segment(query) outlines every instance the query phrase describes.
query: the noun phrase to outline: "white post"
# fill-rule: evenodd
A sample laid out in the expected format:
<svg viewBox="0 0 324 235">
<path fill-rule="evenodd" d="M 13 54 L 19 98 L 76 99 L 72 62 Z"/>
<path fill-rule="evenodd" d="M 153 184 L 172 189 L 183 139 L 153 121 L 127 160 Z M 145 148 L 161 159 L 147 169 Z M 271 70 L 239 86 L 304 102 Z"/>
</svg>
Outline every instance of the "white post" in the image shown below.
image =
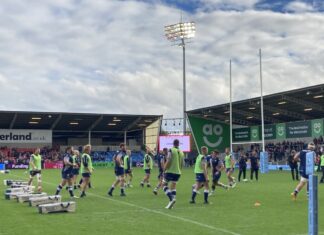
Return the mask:
<svg viewBox="0 0 324 235">
<path fill-rule="evenodd" d="M 261 49 L 259 49 L 260 66 L 260 82 L 261 98 L 261 119 L 262 133 L 261 131 L 262 137 L 262 152 L 266 151 L 265 150 L 265 146 L 264 129 L 264 115 L 263 98 L 263 86 L 262 69 L 262 56 Z"/>
<path fill-rule="evenodd" d="M 232 74 L 231 59 L 230 61 L 229 67 L 230 81 L 230 149 L 231 153 L 233 152 L 233 148 L 232 143 L 233 143 L 232 128 L 233 128 L 232 125 Z"/>
<path fill-rule="evenodd" d="M 126 147 L 127 144 L 127 131 L 124 131 L 124 143 Z"/>
<path fill-rule="evenodd" d="M 91 144 L 91 131 L 89 129 L 88 136 L 88 144 L 92 145 Z"/>
</svg>

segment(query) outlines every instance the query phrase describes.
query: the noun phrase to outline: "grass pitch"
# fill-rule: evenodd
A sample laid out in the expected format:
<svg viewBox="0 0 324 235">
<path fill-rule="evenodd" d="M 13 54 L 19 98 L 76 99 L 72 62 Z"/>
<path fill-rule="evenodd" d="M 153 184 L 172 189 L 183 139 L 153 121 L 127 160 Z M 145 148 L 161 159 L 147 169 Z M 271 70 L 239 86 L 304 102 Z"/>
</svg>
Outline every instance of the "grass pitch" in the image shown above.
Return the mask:
<svg viewBox="0 0 324 235">
<path fill-rule="evenodd" d="M 77 213 L 50 214 L 46 215 L 38 214 L 37 209 L 12 201 L 0 199 L 0 235 L 59 234 L 97 235 L 102 234 L 135 235 L 169 234 L 186 235 L 202 234 L 225 235 L 229 234 L 236 235 L 298 235 L 307 234 L 307 207 L 308 203 L 305 190 L 300 193 L 297 201 L 291 201 L 290 194 L 298 182 L 291 180 L 290 172 L 273 172 L 260 176 L 259 182 L 238 183 L 236 188 L 227 191 L 218 187 L 216 193 L 208 200 L 213 204 L 203 205 L 203 195 L 197 195 L 197 204 L 193 205 L 189 204 L 191 193 L 191 186 L 195 179 L 193 169 L 185 169 L 177 187 L 177 203 L 172 210 L 164 209 L 168 201 L 166 196 L 160 190 L 158 196 L 153 195 L 152 188 L 140 188 L 139 184 L 144 174 L 143 169 L 134 169 L 133 188 L 126 189 L 127 197 L 120 198 L 118 187 L 114 193 L 114 197 L 110 198 L 106 194 L 114 179 L 113 168 L 95 170 L 92 179 L 94 188 L 89 190 L 86 198 L 77 200 Z M 43 191 L 53 195 L 60 180 L 60 170 L 43 170 Z M 324 225 L 322 215 L 324 215 L 324 207 L 320 204 L 324 199 L 324 184 L 319 184 L 319 234 L 324 234 Z M 9 179 L 27 179 L 28 175 L 22 170 L 12 170 L 9 175 L 0 174 L 0 180 Z M 157 182 L 157 170 L 154 169 L 150 183 L 154 187 Z M 64 201 L 69 200 L 68 192 L 63 190 L 61 194 Z M 227 183 L 224 173 L 220 181 Z M 1 182 L 0 190 L 4 193 L 5 187 Z M 259 202 L 261 206 L 255 206 L 255 202 Z M 75 195 L 79 195 L 78 190 Z"/>
</svg>

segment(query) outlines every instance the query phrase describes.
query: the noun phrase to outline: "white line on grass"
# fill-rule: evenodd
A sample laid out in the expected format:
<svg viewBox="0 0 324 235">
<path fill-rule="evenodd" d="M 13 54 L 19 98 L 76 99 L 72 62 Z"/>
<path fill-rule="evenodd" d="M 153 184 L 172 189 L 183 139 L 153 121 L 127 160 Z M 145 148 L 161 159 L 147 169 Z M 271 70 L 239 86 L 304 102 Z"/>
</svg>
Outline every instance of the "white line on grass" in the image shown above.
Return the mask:
<svg viewBox="0 0 324 235">
<path fill-rule="evenodd" d="M 228 234 L 237 235 L 242 235 L 226 229 L 220 228 L 215 227 L 207 224 L 201 223 L 197 221 L 185 218 L 178 216 L 173 215 L 163 212 L 154 210 L 144 207 L 140 206 L 130 203 L 122 201 L 117 200 L 99 195 L 91 193 L 88 193 L 88 194 L 96 197 L 99 198 L 112 201 L 117 203 L 126 205 L 143 210 L 149 212 L 156 214 L 162 215 L 167 217 L 179 220 L 185 222 L 197 225 L 198 226 L 202 227 L 221 232 Z M 51 182 L 41 181 L 44 183 L 55 186 L 57 184 L 49 183 Z M 22 178 L 19 176 L 11 173 L 10 175 L 20 178 Z"/>
</svg>

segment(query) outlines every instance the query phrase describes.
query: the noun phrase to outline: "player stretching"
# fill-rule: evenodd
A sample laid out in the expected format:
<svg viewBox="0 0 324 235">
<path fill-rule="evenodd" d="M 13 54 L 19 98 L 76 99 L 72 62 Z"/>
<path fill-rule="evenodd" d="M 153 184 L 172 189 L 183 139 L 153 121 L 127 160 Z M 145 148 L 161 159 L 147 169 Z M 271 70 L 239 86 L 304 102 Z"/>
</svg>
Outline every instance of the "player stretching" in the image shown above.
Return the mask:
<svg viewBox="0 0 324 235">
<path fill-rule="evenodd" d="M 308 193 L 308 176 L 306 173 L 306 154 L 314 151 L 315 147 L 314 143 L 309 143 L 307 147 L 307 150 L 303 150 L 296 154 L 294 158 L 294 159 L 296 162 L 300 161 L 300 165 L 299 169 L 300 173 L 300 182 L 297 186 L 295 190 L 291 194 L 293 200 L 296 200 L 298 194 L 307 183 L 307 195 Z"/>
<path fill-rule="evenodd" d="M 208 148 L 204 146 L 202 147 L 201 148 L 201 153 L 203 154 L 199 154 L 196 160 L 195 167 L 194 171 L 196 175 L 196 185 L 192 192 L 192 198 L 190 202 L 192 204 L 196 203 L 195 200 L 198 190 L 203 187 L 205 188 L 204 193 L 204 204 L 208 204 L 209 187 L 209 183 L 207 167 L 208 165 L 207 160 Z"/>
<path fill-rule="evenodd" d="M 92 162 L 90 155 L 91 151 L 91 145 L 85 145 L 83 149 L 83 153 L 81 157 L 81 167 L 82 179 L 82 183 L 80 187 L 81 189 L 81 193 L 80 197 L 85 197 L 86 195 L 85 191 L 89 184 L 91 175 L 93 171 Z"/>
<path fill-rule="evenodd" d="M 124 169 L 124 158 L 126 154 L 126 147 L 124 143 L 121 143 L 120 145 L 120 149 L 114 157 L 115 167 L 115 171 L 116 179 L 109 190 L 108 193 L 109 196 L 113 196 L 113 192 L 115 188 L 119 183 L 121 188 L 121 192 L 120 196 L 126 196 L 125 192 L 125 188 Z"/>
<path fill-rule="evenodd" d="M 71 197 L 77 198 L 78 197 L 74 196 L 72 184 L 73 184 L 72 180 L 73 176 L 73 169 L 74 165 L 72 155 L 73 150 L 72 147 L 67 147 L 66 150 L 63 161 L 62 178 L 62 182 L 58 185 L 55 196 L 56 195 L 59 195 L 63 187 L 67 184 L 68 184 L 68 189 Z"/>
<path fill-rule="evenodd" d="M 157 156 L 158 165 L 159 171 L 158 179 L 159 181 L 153 192 L 156 196 L 158 192 L 158 191 L 162 186 L 163 184 L 164 172 L 164 165 L 166 161 L 166 158 L 168 153 L 168 149 L 166 148 L 164 148 L 162 152 L 161 150 L 160 152 Z"/>
<path fill-rule="evenodd" d="M 226 173 L 229 183 L 229 187 L 230 185 L 233 189 L 236 185 L 235 178 L 231 176 L 234 170 L 235 161 L 233 160 L 231 154 L 230 155 L 230 150 L 231 149 L 227 148 L 225 150 L 225 155 L 226 155 L 224 160 L 225 162 Z"/>
<path fill-rule="evenodd" d="M 124 158 L 124 167 L 125 179 L 125 183 L 127 180 L 128 177 L 127 187 L 134 187 L 131 184 L 133 176 L 132 171 L 132 167 L 131 152 L 132 151 L 128 150 L 127 149 L 126 154 Z"/>
<path fill-rule="evenodd" d="M 41 165 L 42 157 L 40 154 L 40 149 L 38 148 L 36 148 L 34 152 L 35 153 L 31 155 L 29 163 L 29 169 L 30 177 L 28 183 L 28 185 L 32 185 L 33 178 L 36 176 L 37 178 L 37 191 L 40 192 L 42 191 L 42 187 L 41 172 Z"/>
<path fill-rule="evenodd" d="M 171 209 L 174 205 L 176 202 L 176 186 L 179 179 L 181 175 L 181 170 L 183 166 L 183 160 L 184 156 L 183 152 L 179 149 L 179 141 L 180 140 L 176 139 L 173 142 L 173 147 L 169 150 L 168 155 L 166 161 L 164 165 L 164 183 L 163 190 L 168 197 L 169 198 L 169 202 L 167 206 L 166 205 L 166 209 Z M 170 190 L 168 186 L 168 185 L 170 182 Z"/>
<path fill-rule="evenodd" d="M 221 173 L 224 169 L 224 165 L 220 159 L 219 158 L 219 154 L 218 150 L 213 150 L 212 153 L 210 161 L 210 165 L 212 170 L 212 177 L 213 181 L 212 186 L 212 190 L 210 194 L 209 194 L 210 196 L 215 192 L 216 186 L 219 186 L 225 189 L 229 189 L 229 186 L 222 184 L 224 183 L 219 182 L 219 180 L 221 177 Z"/>
<path fill-rule="evenodd" d="M 144 184 L 147 183 L 147 187 L 151 187 L 150 182 L 150 177 L 151 171 L 153 168 L 153 160 L 151 154 L 152 154 L 149 148 L 147 148 L 147 152 L 144 157 L 143 163 L 143 168 L 145 172 L 145 175 L 143 179 L 140 184 L 141 187 L 144 187 Z"/>
</svg>

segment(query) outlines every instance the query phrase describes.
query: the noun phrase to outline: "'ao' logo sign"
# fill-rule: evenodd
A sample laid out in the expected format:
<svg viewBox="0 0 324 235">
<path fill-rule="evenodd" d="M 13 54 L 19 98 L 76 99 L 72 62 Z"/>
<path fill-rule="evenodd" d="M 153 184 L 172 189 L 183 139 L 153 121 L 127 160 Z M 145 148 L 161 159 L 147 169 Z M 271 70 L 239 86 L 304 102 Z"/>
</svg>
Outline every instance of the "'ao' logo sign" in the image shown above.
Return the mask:
<svg viewBox="0 0 324 235">
<path fill-rule="evenodd" d="M 322 130 L 322 124 L 319 122 L 315 123 L 314 123 L 313 127 L 313 131 L 317 134 L 320 134 Z"/>
<path fill-rule="evenodd" d="M 222 136 L 223 132 L 223 128 L 221 125 L 217 124 L 214 125 L 210 124 L 206 124 L 204 125 L 203 126 L 203 140 L 206 145 L 213 148 L 217 147 L 223 142 L 223 138 Z"/>
</svg>

